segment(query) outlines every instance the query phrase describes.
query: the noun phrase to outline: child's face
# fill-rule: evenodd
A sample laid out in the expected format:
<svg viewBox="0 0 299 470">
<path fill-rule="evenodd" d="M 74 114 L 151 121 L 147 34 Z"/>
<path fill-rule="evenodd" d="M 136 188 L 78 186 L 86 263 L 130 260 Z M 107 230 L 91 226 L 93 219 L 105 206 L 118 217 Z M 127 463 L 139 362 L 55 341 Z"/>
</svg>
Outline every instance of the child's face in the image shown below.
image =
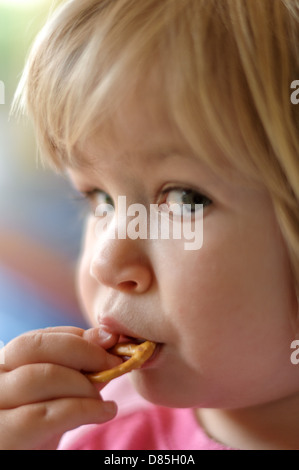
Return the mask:
<svg viewBox="0 0 299 470">
<path fill-rule="evenodd" d="M 114 130 L 101 132 L 83 148 L 84 157 L 91 164 L 79 170 L 70 169 L 69 174 L 76 187 L 83 192 L 93 191 L 92 209 L 102 200 L 116 204 L 113 224 L 116 220 L 118 196 L 126 196 L 127 207 L 134 203 L 143 204 L 149 211 L 149 205 L 160 202 L 184 202 L 182 190 L 176 189 L 165 193 L 166 188 L 192 189 L 187 202 L 204 201 L 203 246 L 198 250 L 184 250 L 185 240 L 137 239 L 111 239 L 108 232 L 96 235 L 95 230 L 98 219 L 91 214 L 88 218 L 79 274 L 79 290 L 84 309 L 93 325 L 101 325 L 117 334 L 149 339 L 161 344 L 153 360 L 144 369 L 131 373 L 138 388 L 148 399 L 169 406 L 240 407 L 275 399 L 294 392 L 299 385 L 298 372 L 290 360 L 290 344 L 294 337 L 294 319 L 297 308 L 296 298 L 293 290 L 288 259 L 270 200 L 262 188 L 253 187 L 232 170 L 230 180 L 225 180 L 215 174 L 194 155 L 160 109 L 150 117 L 146 115 L 146 106 L 139 110 L 136 103 L 132 102 L 114 120 Z M 110 195 L 105 198 L 101 191 Z"/>
</svg>

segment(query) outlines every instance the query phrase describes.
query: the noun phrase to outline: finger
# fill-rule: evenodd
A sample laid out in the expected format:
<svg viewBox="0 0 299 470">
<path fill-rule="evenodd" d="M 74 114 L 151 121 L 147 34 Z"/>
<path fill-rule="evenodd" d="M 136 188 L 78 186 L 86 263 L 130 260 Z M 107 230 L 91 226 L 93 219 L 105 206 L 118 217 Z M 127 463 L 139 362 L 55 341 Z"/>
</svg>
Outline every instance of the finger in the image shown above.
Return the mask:
<svg viewBox="0 0 299 470">
<path fill-rule="evenodd" d="M 84 331 L 83 335 L 84 339 L 99 345 L 105 349 L 108 349 L 115 345 L 118 341 L 120 335 L 113 333 L 105 327 L 101 327 L 99 328 L 92 328 Z"/>
<path fill-rule="evenodd" d="M 119 338 L 119 335 L 112 332 L 104 325 L 100 325 L 100 327 L 96 328 L 91 328 L 86 330 L 76 327 L 60 326 L 62 327 L 52 327 L 46 328 L 42 330 L 36 330 L 42 332 L 43 331 L 49 333 L 55 333 L 62 332 L 76 334 L 83 337 L 85 339 L 101 346 L 105 349 L 110 348 L 116 344 Z"/>
<path fill-rule="evenodd" d="M 2 375 L 0 383 L 0 409 L 7 409 L 15 408 L 27 404 L 41 402 L 54 399 L 67 397 L 78 398 L 82 397 L 99 398 L 98 392 L 92 385 L 85 375 L 77 371 L 61 366 L 50 364 L 36 364 L 32 365 L 26 365 Z"/>
<path fill-rule="evenodd" d="M 41 329 L 31 330 L 20 335 L 16 337 L 9 341 L 3 350 L 5 351 L 5 363 L 0 366 L 0 370 L 9 370 L 19 366 L 15 359 L 15 357 L 19 352 L 25 344 L 27 340 L 33 336 L 38 337 L 39 334 L 46 333 L 67 333 L 77 335 L 83 337 L 84 331 L 82 328 L 74 327 L 70 326 L 60 326 L 56 327 L 50 327 Z M 20 361 L 19 365 L 22 365 L 26 361 Z M 7 354 L 9 355 L 9 362 L 8 359 Z"/>
<path fill-rule="evenodd" d="M 42 330 L 39 330 L 19 336 L 5 346 L 5 362 L 4 366 L 5 370 L 12 370 L 25 364 L 42 363 L 51 363 L 80 370 L 90 371 L 108 369 L 120 363 L 119 359 L 108 353 L 96 343 L 86 340 L 83 336 L 84 330 L 74 333 L 58 330 L 54 331 Z"/>
<path fill-rule="evenodd" d="M 84 332 L 82 328 L 70 326 L 61 326 L 57 327 L 50 327 L 42 329 L 34 330 L 29 331 L 13 339 L 3 348 L 4 358 L 6 353 L 12 349 L 16 349 L 20 343 L 20 339 L 23 339 L 23 336 L 31 335 L 35 333 L 39 333 L 43 331 L 49 333 L 56 333 L 61 332 L 75 334 L 79 336 L 83 336 Z M 8 362 L 6 359 L 5 362 L 0 364 L 0 372 L 2 371 L 9 370 Z"/>
<path fill-rule="evenodd" d="M 48 442 L 57 441 L 61 435 L 70 430 L 86 424 L 101 424 L 114 418 L 117 412 L 117 405 L 113 402 L 104 402 L 98 399 L 86 398 L 63 398 L 42 403 L 28 405 L 12 410 L 0 411 L 1 428 L 0 435 L 0 448 L 4 450 L 20 450 L 49 448 Z"/>
<path fill-rule="evenodd" d="M 43 331 L 49 333 L 59 333 L 59 332 L 63 333 L 67 333 L 74 334 L 79 336 L 83 336 L 85 330 L 79 327 L 69 326 L 58 326 L 54 327 L 47 327 L 42 329 L 32 330 L 27 333 L 41 332 Z"/>
</svg>

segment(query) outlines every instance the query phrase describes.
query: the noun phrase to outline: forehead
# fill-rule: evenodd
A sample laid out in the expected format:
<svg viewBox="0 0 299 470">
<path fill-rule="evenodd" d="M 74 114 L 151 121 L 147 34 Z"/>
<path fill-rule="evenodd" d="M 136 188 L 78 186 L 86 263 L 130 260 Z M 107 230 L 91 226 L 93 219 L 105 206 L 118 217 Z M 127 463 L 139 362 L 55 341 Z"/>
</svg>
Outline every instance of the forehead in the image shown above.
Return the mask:
<svg viewBox="0 0 299 470">
<path fill-rule="evenodd" d="M 191 153 L 191 148 L 171 117 L 169 112 L 159 93 L 155 94 L 153 90 L 149 93 L 139 91 L 134 94 L 127 95 L 115 110 L 105 120 L 101 120 L 96 130 L 85 139 L 78 143 L 76 149 L 76 164 L 80 166 L 91 166 L 101 155 L 117 157 L 124 163 L 135 156 L 162 159 L 166 158 L 168 154 L 185 153 Z"/>
<path fill-rule="evenodd" d="M 205 162 L 207 158 L 204 154 L 207 150 L 206 145 L 197 152 L 193 150 L 176 125 L 159 101 L 152 102 L 150 106 L 146 106 L 146 100 L 140 101 L 134 97 L 119 107 L 113 118 L 102 124 L 94 134 L 81 145 L 77 153 L 79 171 L 71 171 L 72 180 L 77 183 L 78 187 L 85 187 L 89 184 L 108 187 L 109 183 L 121 180 L 137 185 L 137 182 L 149 180 L 156 174 L 157 180 L 165 182 L 169 180 L 183 181 L 187 184 L 191 179 L 194 185 L 199 178 L 198 183 L 208 188 L 217 188 L 217 193 L 222 195 L 224 199 L 228 198 L 227 181 L 230 187 L 234 181 L 234 191 L 245 184 L 238 171 L 227 165 L 225 170 L 226 178 Z M 214 156 L 216 151 L 211 144 L 209 149 Z"/>
<path fill-rule="evenodd" d="M 212 171 L 225 178 L 230 178 L 235 167 L 221 150 L 214 136 L 213 128 L 205 131 L 201 131 L 207 128 L 207 124 L 204 120 L 204 115 L 199 108 L 192 118 L 192 125 L 181 127 L 182 117 L 186 111 L 170 99 L 163 81 L 159 80 L 159 67 L 155 65 L 147 75 L 139 76 L 133 87 L 129 80 L 128 85 L 124 85 L 117 99 L 113 95 L 110 106 L 105 107 L 105 112 L 100 113 L 92 132 L 90 132 L 77 142 L 75 149 L 73 161 L 75 167 L 103 168 L 103 172 L 109 165 L 109 158 L 118 159 L 121 165 L 128 165 L 133 164 L 136 157 L 139 161 L 143 156 L 145 162 L 154 162 L 155 158 L 161 162 L 169 156 L 182 155 L 200 160 Z M 196 137 L 196 144 L 189 139 L 189 129 Z"/>
</svg>

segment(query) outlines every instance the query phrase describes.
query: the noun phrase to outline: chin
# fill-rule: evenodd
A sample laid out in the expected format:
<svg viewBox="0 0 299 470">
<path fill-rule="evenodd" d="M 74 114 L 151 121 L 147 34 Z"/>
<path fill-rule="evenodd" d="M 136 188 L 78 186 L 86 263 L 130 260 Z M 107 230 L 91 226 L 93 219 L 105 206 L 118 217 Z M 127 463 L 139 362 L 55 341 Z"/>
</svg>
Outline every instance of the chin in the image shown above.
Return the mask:
<svg viewBox="0 0 299 470">
<path fill-rule="evenodd" d="M 186 394 L 186 388 L 181 389 L 173 387 L 167 380 L 159 379 L 153 371 L 149 370 L 144 370 L 142 371 L 134 371 L 130 374 L 132 383 L 137 392 L 146 400 L 156 405 L 161 406 L 175 408 L 188 408 L 197 407 L 198 405 L 193 399 Z"/>
</svg>

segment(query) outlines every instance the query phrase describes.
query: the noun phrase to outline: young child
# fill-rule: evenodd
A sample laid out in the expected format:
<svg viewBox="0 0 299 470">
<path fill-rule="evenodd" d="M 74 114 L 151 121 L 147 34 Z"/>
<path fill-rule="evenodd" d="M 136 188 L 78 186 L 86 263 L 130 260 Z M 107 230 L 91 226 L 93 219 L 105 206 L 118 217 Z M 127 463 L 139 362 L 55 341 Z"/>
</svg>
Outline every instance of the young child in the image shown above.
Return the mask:
<svg viewBox="0 0 299 470">
<path fill-rule="evenodd" d="M 99 449 L 299 449 L 299 367 L 291 359 L 298 332 L 299 230 L 299 158 L 298 109 L 291 101 L 291 83 L 299 77 L 299 8 L 296 0 L 69 0 L 59 8 L 36 40 L 17 94 L 17 105 L 27 109 L 34 122 L 42 159 L 68 175 L 74 186 L 91 202 L 77 280 L 82 306 L 93 328 L 87 331 L 73 328 L 56 328 L 26 334 L 7 344 L 0 379 L 1 448 L 55 448 L 64 432 L 88 423 L 72 441 L 66 440 L 62 448 Z M 151 404 L 117 417 L 116 404 L 103 392 L 104 400 L 82 371 L 101 371 L 122 361 L 105 351 L 120 340 L 130 337 L 157 342 L 156 352 L 143 368 L 130 373 L 135 390 Z M 184 238 L 111 236 L 123 221 L 119 216 L 124 195 L 128 206 L 139 204 L 149 212 L 151 205 L 163 205 L 165 213 L 175 202 L 182 210 L 172 216 L 184 225 L 185 203 L 195 225 L 199 203 L 203 208 L 203 243 L 200 249 L 186 250 Z M 104 231 L 97 230 L 100 219 L 93 214 L 100 205 L 112 215 Z"/>
</svg>

